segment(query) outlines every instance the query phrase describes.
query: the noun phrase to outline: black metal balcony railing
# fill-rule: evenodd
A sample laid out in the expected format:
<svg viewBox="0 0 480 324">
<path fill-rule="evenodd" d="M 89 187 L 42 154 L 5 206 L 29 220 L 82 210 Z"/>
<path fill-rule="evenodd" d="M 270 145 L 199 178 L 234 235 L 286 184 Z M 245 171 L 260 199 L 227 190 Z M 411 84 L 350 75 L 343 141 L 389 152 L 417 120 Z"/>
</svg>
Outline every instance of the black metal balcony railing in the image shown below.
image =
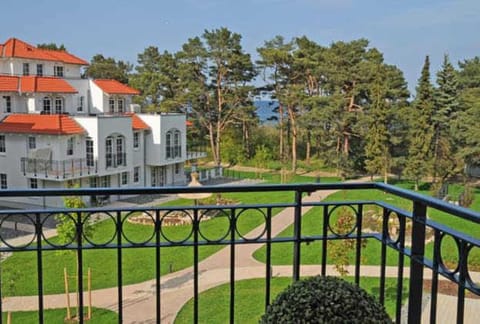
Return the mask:
<svg viewBox="0 0 480 324">
<path fill-rule="evenodd" d="M 379 259 L 379 301 L 384 304 L 386 293 L 386 271 L 387 249 L 398 254 L 395 322 L 400 323 L 402 319 L 402 296 L 404 283 L 405 257 L 410 258 L 408 290 L 408 323 L 421 323 L 424 268 L 432 271 L 430 322 L 435 322 L 439 275 L 456 284 L 458 291 L 456 311 L 457 322 L 462 323 L 464 319 L 465 299 L 466 290 L 480 296 L 480 287 L 475 283 L 468 266 L 468 259 L 473 250 L 480 247 L 480 241 L 456 230 L 427 219 L 427 210 L 435 209 L 457 218 L 480 224 L 480 214 L 442 201 L 392 186 L 378 183 L 340 183 L 332 184 L 180 187 L 121 189 L 35 190 L 35 196 L 85 195 L 89 196 L 108 195 L 128 195 L 196 193 L 255 192 L 291 192 L 295 195 L 293 201 L 279 204 L 267 204 L 222 206 L 142 207 L 116 209 L 108 208 L 58 209 L 18 211 L 0 210 L 0 217 L 4 220 L 17 214 L 27 217 L 36 230 L 31 243 L 17 248 L 0 237 L 5 246 L 0 247 L 0 252 L 34 251 L 37 255 L 37 274 L 39 322 L 43 324 L 44 312 L 44 291 L 42 257 L 44 251 L 67 249 L 75 250 L 81 266 L 84 253 L 90 249 L 115 249 L 117 261 L 118 295 L 117 299 L 119 324 L 123 321 L 122 251 L 129 248 L 150 248 L 155 251 L 155 294 L 156 322 L 161 320 L 161 262 L 160 248 L 179 247 L 193 247 L 193 322 L 198 323 L 199 299 L 199 247 L 207 245 L 221 245 L 230 247 L 230 323 L 235 321 L 235 250 L 239 244 L 266 244 L 265 283 L 265 307 L 270 303 L 272 252 L 272 244 L 293 242 L 292 279 L 299 280 L 301 271 L 301 243 L 321 242 L 321 255 L 320 274 L 325 276 L 327 267 L 327 253 L 330 240 L 353 239 L 355 243 L 354 279 L 356 284 L 360 284 L 362 275 L 361 257 L 363 248 L 362 239 L 371 239 L 381 244 Z M 305 203 L 305 194 L 320 190 L 354 190 L 375 189 L 409 200 L 412 204 L 412 212 L 401 209 L 380 201 L 318 202 Z M 42 232 L 46 217 L 66 212 L 75 218 L 77 237 L 76 241 L 60 246 L 44 239 Z M 107 243 L 98 244 L 90 241 L 83 231 L 82 214 L 102 213 L 115 224 L 115 236 Z M 124 220 L 138 210 L 147 213 L 154 223 L 152 237 L 143 242 L 130 241 L 124 229 Z M 206 237 L 199 224 L 203 215 L 210 210 L 219 210 L 229 218 L 229 227 L 223 237 L 214 239 Z M 178 241 L 171 238 L 164 228 L 164 218 L 174 211 L 180 211 L 190 218 L 191 230 L 189 236 Z M 294 229 L 292 237 L 272 237 L 273 209 L 292 207 Z M 256 237 L 246 237 L 237 226 L 238 219 L 247 210 L 259 211 L 265 220 L 263 232 Z M 346 234 L 335 233 L 332 226 L 334 211 L 340 206 L 346 206 L 354 211 L 356 225 Z M 316 216 L 323 227 L 322 232 L 307 236 L 302 231 L 302 207 L 315 206 L 322 210 Z M 442 241 L 448 237 L 453 238 L 458 250 L 458 265 L 452 270 L 444 263 L 441 253 Z M 374 205 L 383 210 L 382 221 L 378 232 L 366 232 L 362 227 L 367 216 L 366 207 Z M 31 190 L 1 190 L 0 198 L 32 196 Z M 433 232 L 434 247 L 432 257 L 427 257 L 425 250 L 426 229 Z M 395 236 L 390 234 L 389 221 L 394 217 L 398 218 L 399 229 Z M 80 322 L 83 322 L 84 295 L 79 294 Z M 79 290 L 83 291 L 83 280 L 78 281 Z M 406 240 L 411 241 L 411 247 L 406 247 Z M 77 278 L 82 278 L 82 265 Z M 2 308 L 0 293 L 0 313 Z"/>
<path fill-rule="evenodd" d="M 21 158 L 21 171 L 24 176 L 56 179 L 70 179 L 83 176 L 97 174 L 98 170 L 97 165 L 97 161 L 87 161 L 87 159 L 81 158 L 62 160 L 39 159 L 31 158 Z"/>
<path fill-rule="evenodd" d="M 191 145 L 187 146 L 187 154 L 186 158 L 187 160 L 191 160 L 205 158 L 207 155 L 207 147 L 204 145 L 198 146 L 200 145 Z"/>
</svg>

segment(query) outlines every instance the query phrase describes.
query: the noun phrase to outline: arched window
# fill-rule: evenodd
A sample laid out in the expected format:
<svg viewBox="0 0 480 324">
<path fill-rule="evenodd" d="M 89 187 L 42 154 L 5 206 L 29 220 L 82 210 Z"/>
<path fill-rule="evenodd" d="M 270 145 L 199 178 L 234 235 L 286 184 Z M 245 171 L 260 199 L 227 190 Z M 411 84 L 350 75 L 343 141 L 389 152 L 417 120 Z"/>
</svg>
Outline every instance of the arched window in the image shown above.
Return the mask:
<svg viewBox="0 0 480 324">
<path fill-rule="evenodd" d="M 121 135 L 113 136 L 113 135 L 106 138 L 105 145 L 105 154 L 106 166 L 107 168 L 111 167 L 126 166 L 125 140 L 124 136 Z"/>
<path fill-rule="evenodd" d="M 181 132 L 176 129 L 172 129 L 166 132 L 166 158 L 168 159 L 173 158 L 177 158 L 181 157 Z"/>
</svg>

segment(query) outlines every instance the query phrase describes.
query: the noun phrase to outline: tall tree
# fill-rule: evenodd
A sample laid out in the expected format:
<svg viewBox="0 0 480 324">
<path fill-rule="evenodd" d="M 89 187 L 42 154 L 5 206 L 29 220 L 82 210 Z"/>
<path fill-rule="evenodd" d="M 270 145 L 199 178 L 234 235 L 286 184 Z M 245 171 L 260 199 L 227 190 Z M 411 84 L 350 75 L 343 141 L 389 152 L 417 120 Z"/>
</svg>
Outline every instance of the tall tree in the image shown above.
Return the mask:
<svg viewBox="0 0 480 324">
<path fill-rule="evenodd" d="M 469 59 L 459 63 L 458 82 L 459 80 L 459 100 L 461 109 L 459 113 L 457 133 L 460 137 L 459 141 L 460 153 L 467 165 L 476 165 L 480 164 L 480 129 L 478 126 L 480 123 L 480 57 L 474 57 L 473 59 Z"/>
<path fill-rule="evenodd" d="M 288 72 L 291 68 L 293 61 L 292 51 L 293 49 L 293 42 L 286 42 L 282 36 L 277 35 L 271 40 L 265 42 L 263 47 L 257 48 L 260 58 L 257 62 L 257 66 L 263 71 L 264 79 L 269 81 L 269 87 L 271 87 L 277 100 L 279 95 L 288 82 Z M 286 126 L 284 120 L 285 114 L 283 102 L 279 102 L 278 109 L 279 145 L 279 159 L 283 161 L 285 157 L 285 130 Z"/>
<path fill-rule="evenodd" d="M 409 149 L 406 164 L 405 173 L 415 181 L 415 190 L 418 190 L 418 185 L 421 178 L 427 175 L 430 169 L 431 151 L 430 151 L 434 130 L 432 125 L 432 121 L 434 105 L 434 90 L 430 80 L 430 67 L 429 56 L 426 56 L 417 88 L 416 89 L 416 97 L 409 115 L 410 119 Z"/>
<path fill-rule="evenodd" d="M 110 57 L 106 58 L 101 54 L 96 54 L 91 60 L 90 64 L 85 71 L 85 76 L 90 78 L 97 79 L 113 79 L 126 84 L 129 80 L 129 74 L 132 70 L 132 66 L 130 63 L 122 61 L 121 60 L 117 61 L 113 58 Z"/>
<path fill-rule="evenodd" d="M 157 47 L 151 46 L 145 49 L 143 53 L 138 54 L 138 64 L 135 69 L 137 73 L 132 76 L 130 82 L 132 86 L 141 91 L 141 95 L 137 99 L 146 109 L 150 111 L 173 112 L 184 111 L 182 103 L 180 99 L 181 94 L 178 77 L 178 63 L 175 55 L 166 51 L 160 55 Z"/>
<path fill-rule="evenodd" d="M 433 115 L 434 129 L 433 156 L 433 182 L 436 182 L 438 176 L 441 184 L 449 177 L 454 175 L 462 169 L 462 164 L 457 155 L 458 148 L 456 139 L 458 134 L 455 130 L 458 119 L 459 108 L 458 87 L 457 74 L 447 55 L 445 55 L 441 70 L 437 74 L 437 81 L 438 87 L 435 97 L 435 104 L 436 108 Z"/>
<path fill-rule="evenodd" d="M 249 94 L 254 90 L 249 84 L 256 74 L 250 55 L 244 52 L 241 45 L 241 36 L 224 28 L 209 31 L 207 29 L 202 36 L 191 39 L 183 45 L 182 50 L 178 53 L 180 76 L 182 87 L 184 91 L 182 100 L 188 105 L 189 109 L 201 126 L 205 128 L 208 133 L 214 161 L 218 166 L 221 162 L 221 144 L 222 134 L 226 127 L 234 122 L 236 116 L 240 110 L 252 105 L 247 104 Z"/>
<path fill-rule="evenodd" d="M 378 174 L 383 174 L 385 184 L 388 180 L 388 175 L 394 163 L 393 158 L 395 154 L 395 145 L 400 141 L 401 135 L 398 130 L 400 130 L 398 116 L 395 112 L 405 106 L 409 94 L 407 88 L 405 80 L 401 71 L 394 66 L 384 65 L 378 65 L 375 77 L 371 85 L 371 89 L 369 95 L 371 103 L 368 108 L 368 112 L 365 116 L 365 168 L 371 175 Z"/>
</svg>

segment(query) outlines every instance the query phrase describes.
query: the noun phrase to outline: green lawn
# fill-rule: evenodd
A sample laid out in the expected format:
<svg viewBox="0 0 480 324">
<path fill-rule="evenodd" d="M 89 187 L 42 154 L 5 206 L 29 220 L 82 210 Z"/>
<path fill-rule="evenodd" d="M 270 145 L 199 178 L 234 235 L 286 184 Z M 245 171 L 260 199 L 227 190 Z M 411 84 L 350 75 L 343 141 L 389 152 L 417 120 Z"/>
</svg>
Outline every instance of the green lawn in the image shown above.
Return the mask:
<svg viewBox="0 0 480 324">
<path fill-rule="evenodd" d="M 242 323 L 257 323 L 264 312 L 265 308 L 265 279 L 250 279 L 235 282 L 235 322 Z M 229 315 L 230 287 L 228 283 L 202 292 L 199 297 L 199 323 L 213 324 L 216 323 L 229 323 Z M 393 317 L 395 311 L 396 291 L 396 279 L 386 278 L 386 297 L 385 306 L 389 315 Z M 180 311 L 175 321 L 176 324 L 191 323 L 193 318 L 193 299 L 191 299 Z M 271 282 L 271 294 L 272 300 L 293 281 L 289 278 L 273 278 Z M 361 278 L 361 287 L 374 296 L 379 296 L 379 278 Z M 403 297 L 406 298 L 406 293 L 408 285 L 408 280 L 404 280 L 404 290 Z M 351 281 L 353 278 L 345 278 Z"/>
<path fill-rule="evenodd" d="M 339 191 L 327 197 L 324 201 L 331 202 L 340 201 L 379 200 L 401 208 L 405 210 L 411 210 L 413 204 L 405 199 L 375 190 L 352 190 L 350 191 Z M 429 218 L 447 226 L 480 239 L 480 225 L 454 217 L 434 209 L 429 209 L 428 214 Z M 323 227 L 323 208 L 317 206 L 305 214 L 302 218 L 302 235 L 321 235 Z M 291 264 L 293 259 L 293 243 L 288 243 L 272 244 L 272 264 Z M 321 260 L 321 241 L 308 244 L 302 244 L 301 257 L 302 264 L 319 264 Z M 381 249 L 381 244 L 375 240 L 369 240 L 366 246 L 362 251 L 362 264 L 379 265 Z M 448 237 L 442 245 L 442 255 L 447 263 L 455 264 L 459 258 L 453 240 Z M 476 268 L 480 267 L 480 249 L 475 249 L 470 254 L 469 265 Z M 387 249 L 387 265 L 396 265 L 398 260 L 398 254 L 392 250 Z M 258 261 L 266 262 L 266 248 L 263 247 L 255 252 L 254 256 Z M 293 226 L 290 226 L 277 236 L 282 237 L 293 237 Z M 457 196 L 462 189 L 461 185 L 451 185 L 449 189 L 453 196 Z M 433 253 L 433 242 L 426 245 L 426 256 L 432 259 Z M 413 183 L 406 181 L 395 184 L 407 189 L 413 189 Z M 375 214 L 380 215 L 379 207 L 371 206 L 365 209 L 372 212 L 365 215 Z M 480 212 L 480 199 L 476 198 L 471 208 Z M 330 252 L 327 258 L 329 264 L 333 264 L 333 258 Z M 350 264 L 354 263 L 354 253 L 353 250 L 350 254 Z M 429 195 L 428 187 L 420 193 Z M 476 189 L 475 193 L 476 197 L 480 197 L 480 190 Z M 405 262 L 408 266 L 408 257 Z"/>
<path fill-rule="evenodd" d="M 26 295 L 35 295 L 37 291 L 37 277 L 37 256 L 35 252 L 19 252 L 14 254 L 2 263 L 2 270 L 4 277 L 3 287 L 5 295 L 9 296 Z M 83 259 L 84 273 L 91 267 L 92 275 L 92 289 L 112 287 L 117 286 L 117 249 L 104 249 L 100 250 L 84 250 Z M 155 250 L 151 248 L 132 248 L 122 250 L 123 285 L 132 284 L 155 278 Z M 75 271 L 76 258 L 73 252 L 68 253 L 51 251 L 42 251 L 44 294 L 60 293 L 64 291 L 63 268 L 67 267 L 69 274 L 73 275 Z M 161 251 L 161 273 L 164 274 L 191 266 L 193 262 L 193 247 L 163 247 Z M 223 197 L 247 204 L 256 204 L 283 203 L 293 202 L 295 194 L 291 192 L 267 192 L 260 194 L 253 192 L 244 193 L 225 193 Z M 213 240 L 221 238 L 228 232 L 229 220 L 224 214 L 200 224 L 200 231 L 206 237 Z M 240 234 L 245 234 L 264 222 L 263 214 L 256 210 L 246 210 L 236 223 L 237 229 Z M 146 225 L 135 225 L 124 221 L 124 233 L 132 242 L 143 242 L 149 240 L 153 233 L 153 227 Z M 91 240 L 97 243 L 105 243 L 111 240 L 115 232 L 114 222 L 107 220 L 96 224 Z M 165 234 L 170 240 L 179 241 L 186 239 L 191 231 L 191 225 L 164 227 Z M 201 246 L 199 250 L 199 259 L 202 260 L 221 249 L 221 246 Z M 167 202 L 166 206 L 182 206 L 191 205 L 191 201 L 183 199 Z M 277 208 L 272 211 L 275 216 L 281 209 Z"/>
<path fill-rule="evenodd" d="M 37 252 L 17 252 L 2 263 L 2 284 L 5 296 L 24 295 L 33 295 L 37 293 L 37 275 Z M 85 250 L 83 254 L 84 273 L 88 268 L 92 268 L 92 288 L 96 289 L 117 286 L 117 249 L 103 249 L 101 250 Z M 151 248 L 132 248 L 122 250 L 123 285 L 141 282 L 155 277 L 155 250 Z M 74 253 L 65 254 L 53 251 L 42 251 L 44 294 L 60 293 L 64 291 L 63 276 L 63 267 L 67 268 L 70 274 L 74 275 L 76 262 Z M 161 251 L 161 273 L 164 274 L 191 266 L 193 262 L 193 247 L 163 247 Z M 246 204 L 290 202 L 294 201 L 294 192 L 279 192 L 261 193 L 249 192 L 247 193 L 223 194 L 223 196 Z M 330 201 L 368 199 L 383 199 L 392 204 L 408 209 L 411 204 L 402 199 L 378 192 L 359 190 L 347 192 L 337 192 L 326 200 Z M 201 223 L 200 228 L 202 234 L 211 239 L 220 239 L 228 230 L 229 222 L 227 217 L 219 216 L 209 221 Z M 237 223 L 237 230 L 243 235 L 264 222 L 264 216 L 256 210 L 244 212 Z M 321 233 L 322 210 L 314 208 L 303 217 L 302 233 L 308 234 Z M 125 221 L 124 232 L 132 241 L 139 242 L 146 241 L 152 236 L 153 228 L 147 225 L 134 225 Z M 290 243 L 272 245 L 273 264 L 291 264 L 293 247 Z M 433 219 L 441 221 L 462 231 L 478 236 L 478 228 L 439 213 L 432 213 L 428 215 Z M 321 255 L 320 242 L 302 246 L 302 264 L 319 264 Z M 98 223 L 92 238 L 96 242 L 108 242 L 114 233 L 114 224 L 108 221 Z M 379 264 L 380 244 L 372 240 L 362 252 L 362 263 L 367 264 Z M 172 240 L 181 240 L 187 238 L 191 230 L 190 226 L 165 227 L 165 234 Z M 199 250 L 199 259 L 204 259 L 219 250 L 221 246 L 201 246 Z M 443 253 L 446 260 L 455 261 L 456 254 L 453 242 L 446 242 Z M 480 264 L 480 253 L 472 251 L 469 263 Z M 388 265 L 395 265 L 398 257 L 396 253 L 388 253 Z M 187 206 L 191 201 L 179 199 L 166 205 Z M 254 254 L 258 260 L 265 260 L 265 250 L 261 249 Z M 292 180 L 303 182 L 313 179 L 299 176 Z M 279 236 L 285 236 L 293 234 L 291 226 Z M 480 203 L 477 199 L 473 204 L 473 209 L 480 209 Z M 432 248 L 430 243 L 427 247 L 427 255 L 431 252 Z M 274 209 L 274 216 L 280 209 Z M 354 262 L 352 253 L 350 262 Z M 408 186 L 407 182 L 399 185 Z M 330 256 L 328 263 L 332 263 Z M 333 181 L 338 179 L 327 179 Z"/>
<path fill-rule="evenodd" d="M 85 323 L 100 324 L 118 323 L 118 316 L 115 312 L 104 309 L 92 308 L 92 319 Z M 25 324 L 34 324 L 39 322 L 38 311 L 23 311 L 21 312 L 12 312 L 11 316 L 12 324 L 18 323 Z M 44 311 L 44 323 L 64 323 L 66 316 L 66 309 L 65 308 L 61 309 L 48 309 Z M 7 323 L 7 314 L 2 312 L 2 318 L 4 323 Z M 76 312 L 72 309 L 72 315 Z M 78 323 L 73 321 L 70 323 Z M 87 310 L 85 307 L 85 314 Z"/>
</svg>

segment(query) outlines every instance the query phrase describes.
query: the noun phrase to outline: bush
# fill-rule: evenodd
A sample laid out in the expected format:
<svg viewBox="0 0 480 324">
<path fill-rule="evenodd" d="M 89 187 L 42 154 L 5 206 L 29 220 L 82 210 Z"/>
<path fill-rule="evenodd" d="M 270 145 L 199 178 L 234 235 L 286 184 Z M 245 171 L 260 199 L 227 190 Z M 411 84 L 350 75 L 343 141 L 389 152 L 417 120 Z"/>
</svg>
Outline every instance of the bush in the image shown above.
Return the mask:
<svg viewBox="0 0 480 324">
<path fill-rule="evenodd" d="M 392 323 L 383 306 L 364 290 L 355 285 L 338 278 L 332 277 L 315 276 L 305 280 L 301 280 L 294 283 L 277 296 L 276 300 L 268 307 L 266 312 L 261 319 L 261 323 Z"/>
</svg>

